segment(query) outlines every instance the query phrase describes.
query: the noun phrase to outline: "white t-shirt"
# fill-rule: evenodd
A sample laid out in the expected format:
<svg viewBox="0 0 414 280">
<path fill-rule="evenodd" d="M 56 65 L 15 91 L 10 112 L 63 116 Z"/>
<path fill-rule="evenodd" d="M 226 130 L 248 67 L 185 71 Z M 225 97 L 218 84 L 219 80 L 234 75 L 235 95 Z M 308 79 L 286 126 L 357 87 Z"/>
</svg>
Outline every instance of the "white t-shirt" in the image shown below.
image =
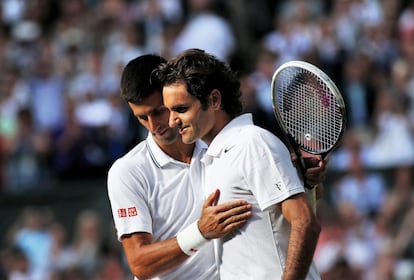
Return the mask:
<svg viewBox="0 0 414 280">
<path fill-rule="evenodd" d="M 108 173 L 108 194 L 119 241 L 123 235 L 138 232 L 144 232 L 151 233 L 154 242 L 173 238 L 181 231 L 200 217 L 204 196 L 201 184 L 202 165 L 200 159 L 206 148 L 204 142 L 197 142 L 190 165 L 174 160 L 163 152 L 154 141 L 150 134 L 146 140 L 140 143 L 124 156 L 115 162 Z M 177 268 L 154 279 L 217 279 L 218 275 L 214 259 L 213 243 L 209 242 L 190 258 Z"/>
<path fill-rule="evenodd" d="M 287 253 L 290 225 L 275 205 L 295 194 L 304 192 L 304 187 L 291 160 L 290 153 L 279 139 L 269 132 L 253 124 L 251 114 L 244 114 L 234 119 L 215 137 L 202 160 L 206 164 L 205 185 L 207 193 L 216 187 L 221 189 L 220 202 L 236 199 L 244 199 L 253 205 L 253 215 L 243 227 L 232 232 L 218 241 L 216 245 L 221 280 L 236 279 L 281 279 L 285 264 Z M 312 263 L 307 279 L 321 279 L 315 267 Z"/>
</svg>

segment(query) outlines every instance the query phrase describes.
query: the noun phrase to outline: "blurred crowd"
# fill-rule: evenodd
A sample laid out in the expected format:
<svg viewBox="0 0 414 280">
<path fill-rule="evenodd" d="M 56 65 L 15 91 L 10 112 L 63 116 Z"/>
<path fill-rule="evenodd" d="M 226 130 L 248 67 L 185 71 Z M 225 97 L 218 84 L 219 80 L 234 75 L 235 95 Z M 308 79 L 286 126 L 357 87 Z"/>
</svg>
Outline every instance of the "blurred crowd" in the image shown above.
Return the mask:
<svg viewBox="0 0 414 280">
<path fill-rule="evenodd" d="M 133 279 L 114 234 L 114 230 L 111 223 L 104 222 L 98 211 L 91 209 L 84 209 L 76 215 L 73 229 L 69 230 L 67 226 L 59 220 L 50 208 L 46 206 L 29 206 L 22 209 L 20 216 L 5 234 L 4 239 L 5 244 L 10 244 L 0 250 L 0 279 L 10 280 L 120 280 Z"/>
<path fill-rule="evenodd" d="M 203 49 L 228 62 L 240 75 L 245 110 L 253 113 L 256 123 L 270 130 L 274 129 L 274 120 L 270 98 L 270 82 L 274 71 L 281 63 L 291 60 L 304 60 L 319 66 L 335 81 L 345 98 L 348 122 L 341 146 L 331 154 L 329 168 L 335 179 L 328 181 L 318 211 L 324 226 L 314 260 L 325 279 L 360 279 L 365 280 L 414 279 L 414 109 L 414 0 L 293 0 L 289 1 L 247 0 L 0 0 L 0 162 L 0 193 L 18 194 L 28 190 L 52 187 L 56 182 L 105 177 L 109 165 L 146 136 L 119 96 L 119 81 L 122 69 L 131 58 L 147 53 L 156 53 L 168 58 L 187 48 L 195 47 Z M 122 255 L 113 240 L 101 240 L 95 235 L 92 241 L 81 242 L 80 234 L 67 239 L 65 225 L 42 212 L 48 209 L 22 209 L 21 217 L 7 234 L 7 246 L 2 246 L 0 258 L 0 279 L 37 279 L 41 280 L 92 279 L 130 280 Z M 79 220 L 95 223 L 99 220 L 99 213 L 80 213 Z M 97 233 L 96 227 L 85 231 Z"/>
</svg>

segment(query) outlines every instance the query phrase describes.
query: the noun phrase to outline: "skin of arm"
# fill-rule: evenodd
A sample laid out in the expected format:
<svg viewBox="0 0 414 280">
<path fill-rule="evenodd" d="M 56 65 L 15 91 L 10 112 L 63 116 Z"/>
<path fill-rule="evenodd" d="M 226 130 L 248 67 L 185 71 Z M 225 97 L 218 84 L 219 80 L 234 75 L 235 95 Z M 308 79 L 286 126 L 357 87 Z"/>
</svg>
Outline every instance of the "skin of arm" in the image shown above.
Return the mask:
<svg viewBox="0 0 414 280">
<path fill-rule="evenodd" d="M 305 279 L 310 267 L 321 229 L 321 226 L 317 219 L 304 194 L 297 194 L 282 202 L 280 206 L 282 213 L 291 226 L 291 232 L 289 237 L 289 241 L 286 264 L 282 280 L 294 280 Z"/>
<path fill-rule="evenodd" d="M 152 242 L 152 235 L 149 233 L 140 232 L 122 236 L 122 243 L 129 266 L 133 275 L 140 279 L 149 279 L 173 269 L 183 263 L 189 256 L 184 253 L 179 246 L 176 237 L 166 240 L 158 242 Z M 237 200 L 215 205 L 219 197 L 219 190 L 217 190 L 208 197 L 204 203 L 201 216 L 198 222 L 199 230 L 206 239 L 210 239 L 222 237 L 234 229 L 244 224 L 251 214 L 251 206 L 245 200 Z"/>
<path fill-rule="evenodd" d="M 140 279 L 147 279 L 155 277 L 157 275 L 173 269 L 186 260 L 189 256 L 182 252 L 177 242 L 176 238 L 169 239 L 161 242 L 152 243 L 152 235 L 149 233 L 135 233 L 122 236 L 122 243 L 128 263 L 130 269 L 133 275 Z"/>
</svg>

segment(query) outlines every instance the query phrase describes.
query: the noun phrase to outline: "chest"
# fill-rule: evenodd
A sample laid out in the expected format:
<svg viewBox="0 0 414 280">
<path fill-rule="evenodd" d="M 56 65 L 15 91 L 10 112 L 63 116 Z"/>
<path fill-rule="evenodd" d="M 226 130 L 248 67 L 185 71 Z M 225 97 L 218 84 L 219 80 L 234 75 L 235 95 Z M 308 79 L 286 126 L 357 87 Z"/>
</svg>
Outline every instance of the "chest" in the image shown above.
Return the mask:
<svg viewBox="0 0 414 280">
<path fill-rule="evenodd" d="M 204 195 L 201 186 L 201 181 L 200 174 L 194 172 L 190 168 L 186 167 L 180 168 L 175 167 L 173 168 L 163 168 L 162 172 L 157 172 L 147 184 L 148 189 L 144 200 L 148 208 L 148 213 L 151 220 L 154 239 L 162 239 L 169 236 L 174 235 L 191 222 L 199 218 L 201 212 L 202 204 L 204 200 Z"/>
<path fill-rule="evenodd" d="M 210 193 L 216 189 L 220 189 L 220 198 L 219 202 L 223 202 L 238 199 L 243 199 L 247 200 L 251 203 L 256 203 L 255 199 L 252 193 L 250 184 L 246 177 L 249 175 L 249 168 L 242 159 L 242 155 L 236 148 L 225 153 L 225 151 L 218 157 L 212 157 L 207 160 L 205 164 L 205 169 L 204 188 L 207 194 Z"/>
</svg>

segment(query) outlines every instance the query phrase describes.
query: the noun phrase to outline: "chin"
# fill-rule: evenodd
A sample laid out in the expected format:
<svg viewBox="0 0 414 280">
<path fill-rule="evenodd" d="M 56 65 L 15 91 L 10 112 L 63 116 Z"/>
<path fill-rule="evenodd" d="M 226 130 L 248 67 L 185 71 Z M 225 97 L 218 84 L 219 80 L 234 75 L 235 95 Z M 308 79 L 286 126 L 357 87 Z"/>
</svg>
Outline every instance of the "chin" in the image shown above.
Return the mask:
<svg viewBox="0 0 414 280">
<path fill-rule="evenodd" d="M 182 139 L 183 143 L 188 144 L 192 144 L 196 142 L 196 139 L 183 137 Z"/>
<path fill-rule="evenodd" d="M 178 135 L 170 135 L 166 137 L 162 137 L 160 138 L 159 136 L 158 140 L 163 144 L 166 145 L 170 145 L 177 141 L 178 139 Z"/>
</svg>

